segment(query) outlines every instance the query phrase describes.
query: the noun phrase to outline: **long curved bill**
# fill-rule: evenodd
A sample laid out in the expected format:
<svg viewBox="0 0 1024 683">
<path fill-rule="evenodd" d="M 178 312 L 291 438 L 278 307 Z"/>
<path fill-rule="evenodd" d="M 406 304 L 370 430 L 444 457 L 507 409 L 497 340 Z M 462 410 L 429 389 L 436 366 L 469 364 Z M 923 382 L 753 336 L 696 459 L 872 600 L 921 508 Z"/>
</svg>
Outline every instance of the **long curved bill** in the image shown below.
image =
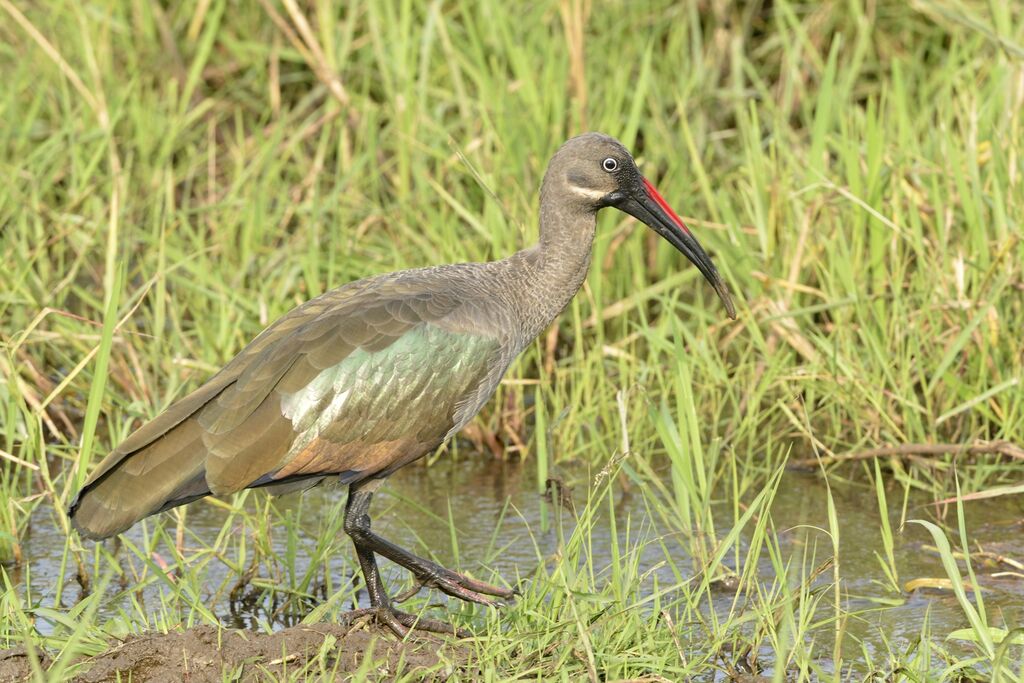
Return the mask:
<svg viewBox="0 0 1024 683">
<path fill-rule="evenodd" d="M 718 272 L 709 256 L 676 213 L 646 178 L 640 177 L 641 184 L 631 192 L 623 194 L 615 206 L 643 222 L 660 235 L 688 258 L 700 271 L 715 290 L 722 301 L 730 318 L 736 319 L 736 311 L 726 284 Z"/>
</svg>

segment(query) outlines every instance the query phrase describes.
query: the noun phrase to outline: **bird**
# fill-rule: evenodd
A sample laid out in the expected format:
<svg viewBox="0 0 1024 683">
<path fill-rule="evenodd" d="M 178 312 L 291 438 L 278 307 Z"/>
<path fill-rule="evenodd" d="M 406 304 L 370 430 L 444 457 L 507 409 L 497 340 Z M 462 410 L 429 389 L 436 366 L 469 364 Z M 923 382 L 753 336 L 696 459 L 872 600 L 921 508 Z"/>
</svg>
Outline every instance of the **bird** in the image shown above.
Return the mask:
<svg viewBox="0 0 1024 683">
<path fill-rule="evenodd" d="M 485 583 L 416 556 L 372 530 L 369 508 L 374 493 L 388 475 L 439 448 L 469 422 L 491 397 L 511 363 L 566 307 L 588 275 L 599 210 L 611 206 L 640 220 L 690 260 L 714 289 L 732 320 L 737 316 L 728 287 L 705 250 L 651 182 L 642 175 L 627 147 L 611 136 L 591 131 L 567 140 L 550 159 L 539 193 L 539 242 L 505 258 L 488 262 L 439 265 L 372 276 L 335 288 L 291 310 L 259 334 L 207 382 L 134 431 L 97 465 L 66 509 L 73 527 L 86 539 L 100 540 L 119 534 L 143 518 L 210 496 L 224 497 L 248 488 L 268 488 L 272 494 L 307 488 L 331 476 L 349 487 L 342 527 L 353 543 L 371 607 L 354 611 L 403 637 L 412 629 L 463 636 L 467 632 L 440 620 L 399 611 L 386 591 L 377 562 L 378 555 L 408 569 L 420 585 L 472 603 L 500 607 L 519 591 Z"/>
</svg>

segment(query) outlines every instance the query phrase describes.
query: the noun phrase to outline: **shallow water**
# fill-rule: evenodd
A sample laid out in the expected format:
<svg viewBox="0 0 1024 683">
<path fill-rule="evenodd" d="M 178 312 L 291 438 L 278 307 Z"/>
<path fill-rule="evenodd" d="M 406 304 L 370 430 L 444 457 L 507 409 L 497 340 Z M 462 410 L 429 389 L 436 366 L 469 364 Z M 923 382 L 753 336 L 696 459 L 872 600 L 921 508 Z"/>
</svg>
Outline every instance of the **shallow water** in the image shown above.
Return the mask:
<svg viewBox="0 0 1024 683">
<path fill-rule="evenodd" d="M 399 472 L 379 492 L 371 509 L 375 530 L 396 543 L 448 565 L 455 565 L 450 527 L 433 516 L 453 520 L 458 532 L 458 566 L 486 580 L 493 569 L 510 583 L 531 575 L 542 557 L 548 557 L 559 548 L 558 515 L 563 520 L 562 539 L 572 525 L 572 513 L 563 505 L 560 513 L 538 491 L 534 462 L 506 462 L 465 455 L 462 459 L 444 458 L 428 467 L 413 465 Z M 832 492 L 837 510 L 840 540 L 839 569 L 845 598 L 844 609 L 862 612 L 845 624 L 851 647 L 882 653 L 889 649 L 903 651 L 918 637 L 926 618 L 937 638 L 968 624 L 951 591 L 929 590 L 897 594 L 883 587 L 884 576 L 876 556 L 883 556 L 878 505 L 872 487 L 832 482 Z M 818 565 L 831 554 L 831 539 L 827 536 L 826 487 L 818 476 L 788 471 L 772 506 L 772 519 L 783 554 L 796 569 L 789 584 L 802 580 L 799 567 Z M 666 548 L 677 568 L 687 572 L 691 566 L 679 537 L 647 514 L 651 500 L 633 484 L 613 487 L 619 541 L 642 542 L 641 573 L 653 568 L 642 589 L 674 584 L 678 579 L 666 565 Z M 966 503 L 968 529 L 975 547 L 1024 562 L 1021 503 L 1014 497 Z M 34 598 L 48 606 L 60 569 L 65 537 L 53 526 L 52 510 L 38 509 L 26 547 Z M 890 521 L 896 534 L 895 557 L 901 583 L 918 578 L 946 578 L 937 554 L 927 548 L 933 541 L 924 529 L 914 524 L 898 529 L 902 495 L 899 490 L 889 490 Z M 977 567 L 991 624 L 1009 629 L 1024 623 L 1024 582 L 1018 577 L 992 576 L 1012 568 L 995 565 Z M 211 595 L 208 603 L 225 624 L 240 627 L 283 628 L 297 618 L 277 615 L 262 600 L 245 607 Z M 284 508 L 301 505 L 304 516 L 340 513 L 337 502 L 345 496 L 343 488 L 323 487 L 282 500 Z M 222 529 L 225 511 L 211 505 L 192 505 L 187 516 L 190 531 L 211 542 Z M 612 558 L 607 504 L 602 503 L 592 535 L 591 559 L 597 572 L 607 569 Z M 561 472 L 574 507 L 582 509 L 593 479 L 586 471 L 567 469 Z M 348 545 L 342 538 L 330 562 L 339 587 L 353 571 Z M 907 518 L 934 519 L 931 500 L 917 495 L 909 500 Z M 724 501 L 715 508 L 720 537 L 731 527 L 731 505 Z M 387 566 L 384 571 L 393 591 L 408 585 L 407 575 L 397 567 Z M 207 583 L 221 584 L 230 572 L 226 566 L 215 561 L 208 566 Z M 765 552 L 758 571 L 767 586 L 777 578 Z M 720 590 L 715 608 L 725 615 L 735 596 Z M 313 541 L 299 547 L 298 568 L 306 566 Z M 101 609 L 109 615 L 128 605 L 109 599 Z M 154 585 L 141 596 L 149 604 L 159 604 Z M 826 587 L 833 577 L 830 567 L 814 584 Z M 274 535 L 275 548 L 283 553 L 287 534 Z M 832 643 L 831 626 L 824 626 L 820 641 Z M 14 573 L 15 581 L 24 580 L 24 568 Z M 304 518 L 302 527 L 315 529 L 317 525 Z M 141 539 L 138 525 L 127 536 Z M 743 532 L 743 550 L 751 531 Z M 846 649 L 846 660 L 857 650 Z M 64 600 L 75 600 L 74 590 Z M 813 561 L 804 558 L 813 549 Z"/>
</svg>

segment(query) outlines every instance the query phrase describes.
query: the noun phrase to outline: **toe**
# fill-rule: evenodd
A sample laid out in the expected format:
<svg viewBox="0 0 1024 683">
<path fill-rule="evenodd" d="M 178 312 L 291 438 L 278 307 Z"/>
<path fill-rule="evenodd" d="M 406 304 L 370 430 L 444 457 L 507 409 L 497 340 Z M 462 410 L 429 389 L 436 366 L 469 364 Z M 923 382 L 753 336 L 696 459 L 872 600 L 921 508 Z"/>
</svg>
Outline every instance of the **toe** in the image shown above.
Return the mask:
<svg viewBox="0 0 1024 683">
<path fill-rule="evenodd" d="M 471 637 L 471 633 L 467 630 L 458 628 L 445 622 L 427 617 L 420 616 L 402 612 L 394 611 L 393 614 L 401 623 L 409 629 L 413 629 L 437 633 L 452 635 L 461 638 Z"/>
<path fill-rule="evenodd" d="M 434 586 L 446 594 L 466 601 L 491 607 L 500 607 L 504 605 L 479 592 L 464 587 L 458 583 L 443 579 L 434 582 Z"/>
<path fill-rule="evenodd" d="M 439 574 L 438 578 L 450 584 L 455 585 L 478 596 L 486 595 L 506 599 L 510 599 L 514 597 L 516 593 L 511 589 L 503 588 L 473 579 L 463 574 L 449 570 L 444 569 Z M 479 600 L 471 600 L 483 604 L 492 604 L 493 601 L 482 602 Z"/>
<path fill-rule="evenodd" d="M 390 629 L 395 635 L 401 639 L 405 639 L 409 632 L 410 628 L 398 617 L 402 614 L 390 608 L 386 607 L 378 610 L 376 617 L 378 622 Z"/>
</svg>

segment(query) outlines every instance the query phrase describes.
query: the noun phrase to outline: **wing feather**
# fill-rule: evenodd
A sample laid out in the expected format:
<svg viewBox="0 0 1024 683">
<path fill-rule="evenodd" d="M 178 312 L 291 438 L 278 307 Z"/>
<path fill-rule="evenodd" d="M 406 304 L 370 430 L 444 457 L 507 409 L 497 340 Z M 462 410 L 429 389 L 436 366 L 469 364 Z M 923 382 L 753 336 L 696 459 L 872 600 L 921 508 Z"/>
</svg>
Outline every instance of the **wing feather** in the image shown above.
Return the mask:
<svg viewBox="0 0 1024 683">
<path fill-rule="evenodd" d="M 427 271 L 413 271 L 352 283 L 303 304 L 268 327 L 214 377 L 128 437 L 92 473 L 70 510 L 77 526 L 92 537 L 115 533 L 142 517 L 204 495 L 203 478 L 208 491 L 220 495 L 246 488 L 340 473 L 349 481 L 386 474 L 433 449 L 470 419 L 489 396 L 515 353 L 484 322 L 488 318 L 451 287 L 451 281 Z"/>
</svg>

